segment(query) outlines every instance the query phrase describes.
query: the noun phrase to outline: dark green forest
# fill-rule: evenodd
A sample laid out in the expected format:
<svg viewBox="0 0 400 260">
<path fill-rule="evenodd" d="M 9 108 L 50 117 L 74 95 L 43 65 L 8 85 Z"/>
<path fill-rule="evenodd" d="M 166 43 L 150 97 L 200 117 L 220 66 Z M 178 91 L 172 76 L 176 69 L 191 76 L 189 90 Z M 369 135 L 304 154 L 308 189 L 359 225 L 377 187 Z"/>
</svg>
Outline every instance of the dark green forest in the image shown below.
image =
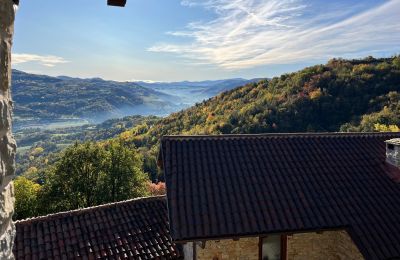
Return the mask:
<svg viewBox="0 0 400 260">
<path fill-rule="evenodd" d="M 294 73 L 285 74 L 270 80 L 263 80 L 230 90 L 182 111 L 161 119 L 144 121 L 135 126 L 120 133 L 116 138 L 100 142 L 106 144 L 117 140 L 121 147 L 129 147 L 141 156 L 142 164 L 141 168 L 154 183 L 163 179 L 162 173 L 157 169 L 156 158 L 161 137 L 165 135 L 229 134 L 271 133 L 294 132 L 381 131 L 399 131 L 400 121 L 400 56 L 389 58 L 377 58 L 369 57 L 358 60 L 332 59 L 326 64 L 309 67 Z M 57 165 L 61 159 L 55 159 L 51 164 L 45 163 L 38 167 L 35 174 L 29 173 L 24 174 L 33 184 L 40 183 L 40 191 L 47 185 L 48 169 L 54 167 L 53 162 Z M 66 152 L 54 156 L 54 158 L 62 158 Z M 35 167 L 34 160 L 30 167 Z"/>
</svg>

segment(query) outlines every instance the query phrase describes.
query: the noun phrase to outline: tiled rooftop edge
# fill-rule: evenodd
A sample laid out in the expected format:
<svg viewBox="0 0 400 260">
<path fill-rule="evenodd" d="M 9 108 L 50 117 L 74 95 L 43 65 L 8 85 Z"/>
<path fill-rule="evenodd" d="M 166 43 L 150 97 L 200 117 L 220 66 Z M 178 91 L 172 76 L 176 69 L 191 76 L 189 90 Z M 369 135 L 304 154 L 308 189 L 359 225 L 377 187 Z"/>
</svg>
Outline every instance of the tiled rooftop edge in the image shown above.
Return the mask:
<svg viewBox="0 0 400 260">
<path fill-rule="evenodd" d="M 53 218 L 69 216 L 69 215 L 73 215 L 76 213 L 83 213 L 91 211 L 95 209 L 107 208 L 109 207 L 126 204 L 132 202 L 139 202 L 149 200 L 157 200 L 166 199 L 166 195 L 159 195 L 161 196 L 140 197 L 132 199 L 121 201 L 104 204 L 85 208 L 81 208 L 73 210 L 54 213 L 46 215 L 29 218 L 20 220 L 14 221 L 15 224 L 28 224 L 32 222 L 50 219 Z"/>
<path fill-rule="evenodd" d="M 199 138 L 200 139 L 215 138 L 219 139 L 228 138 L 249 138 L 270 137 L 305 137 L 309 136 L 313 137 L 318 136 L 324 137 L 341 136 L 357 136 L 355 137 L 373 136 L 400 135 L 400 132 L 358 132 L 321 132 L 315 133 L 304 132 L 300 133 L 271 133 L 249 134 L 231 134 L 209 135 L 166 135 L 161 138 L 164 139 L 195 139 Z"/>
</svg>

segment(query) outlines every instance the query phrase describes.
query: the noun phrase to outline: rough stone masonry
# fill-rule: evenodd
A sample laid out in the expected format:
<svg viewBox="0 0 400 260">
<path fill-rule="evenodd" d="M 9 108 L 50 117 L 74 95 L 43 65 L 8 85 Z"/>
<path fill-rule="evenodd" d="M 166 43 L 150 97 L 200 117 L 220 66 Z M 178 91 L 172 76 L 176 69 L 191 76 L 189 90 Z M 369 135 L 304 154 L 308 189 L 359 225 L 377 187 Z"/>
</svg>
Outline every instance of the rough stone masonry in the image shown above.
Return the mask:
<svg viewBox="0 0 400 260">
<path fill-rule="evenodd" d="M 15 171 L 15 162 L 16 144 L 11 131 L 12 103 L 10 90 L 11 82 L 11 51 L 15 13 L 12 0 L 0 0 L 0 259 L 14 259 L 12 252 L 15 234 L 15 228 L 12 221 L 12 217 L 14 210 L 14 195 L 12 179 Z"/>
</svg>

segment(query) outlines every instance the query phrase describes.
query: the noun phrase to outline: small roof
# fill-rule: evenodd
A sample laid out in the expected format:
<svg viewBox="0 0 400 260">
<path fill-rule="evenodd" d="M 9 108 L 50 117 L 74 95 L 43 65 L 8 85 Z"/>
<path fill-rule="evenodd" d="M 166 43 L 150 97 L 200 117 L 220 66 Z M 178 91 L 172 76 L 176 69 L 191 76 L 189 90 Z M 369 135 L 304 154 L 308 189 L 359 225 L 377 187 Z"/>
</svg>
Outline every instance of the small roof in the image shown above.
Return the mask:
<svg viewBox="0 0 400 260">
<path fill-rule="evenodd" d="M 125 259 L 183 259 L 182 254 L 177 245 L 173 243 L 170 235 L 165 196 L 157 197 L 142 198 L 60 213 L 20 221 L 16 221 L 16 236 L 14 248 L 14 254 L 17 259 Z"/>
<path fill-rule="evenodd" d="M 400 257 L 400 184 L 391 179 L 392 175 L 399 176 L 400 170 L 385 163 L 385 139 L 400 138 L 400 133 L 330 133 L 328 134 L 275 134 L 253 135 L 187 136 L 168 136 L 163 138 L 160 151 L 166 182 L 171 234 L 176 241 L 187 241 L 262 235 L 273 233 L 292 233 L 318 230 L 337 229 L 346 229 L 366 259 L 383 259 Z"/>
</svg>

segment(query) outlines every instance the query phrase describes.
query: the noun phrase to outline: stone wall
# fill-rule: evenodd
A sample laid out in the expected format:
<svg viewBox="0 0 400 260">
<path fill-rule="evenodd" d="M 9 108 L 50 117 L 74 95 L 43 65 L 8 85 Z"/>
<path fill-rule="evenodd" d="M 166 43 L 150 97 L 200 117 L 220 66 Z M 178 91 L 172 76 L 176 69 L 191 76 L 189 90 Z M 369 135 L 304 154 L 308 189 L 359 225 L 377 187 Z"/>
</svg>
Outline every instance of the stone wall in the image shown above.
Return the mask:
<svg viewBox="0 0 400 260">
<path fill-rule="evenodd" d="M 288 260 L 315 260 L 319 259 L 330 260 L 345 260 L 349 259 L 353 260 L 364 259 L 360 252 L 346 231 L 326 231 L 320 234 L 316 233 L 304 233 L 288 236 L 287 245 Z"/>
<path fill-rule="evenodd" d="M 0 259 L 13 259 L 12 248 L 15 235 L 15 229 L 12 220 L 12 216 L 14 209 L 14 196 L 12 180 L 15 170 L 15 158 L 16 144 L 11 132 L 11 122 L 12 104 L 10 91 L 11 77 L 11 50 L 13 30 L 14 18 L 15 14 L 12 1 L 10 0 L 0 0 L 0 140 L 0 227 Z"/>
<path fill-rule="evenodd" d="M 320 233 L 301 233 L 287 236 L 287 260 L 359 260 L 364 259 L 362 255 L 346 231 L 327 231 Z M 235 260 L 259 260 L 259 237 L 243 238 L 236 241 L 231 239 L 207 241 L 203 249 L 198 241 L 195 254 L 197 260 L 214 260 L 212 259 L 224 260 L 228 259 Z M 193 259 L 192 255 L 185 255 L 185 259 Z M 191 247 L 192 243 L 185 244 Z"/>
<path fill-rule="evenodd" d="M 231 239 L 219 240 L 207 241 L 204 250 L 197 244 L 196 251 L 197 260 L 214 260 L 212 259 L 225 260 L 229 259 L 232 260 L 259 260 L 259 240 L 258 236 L 253 238 L 242 238 L 239 240 L 235 241 Z"/>
</svg>

